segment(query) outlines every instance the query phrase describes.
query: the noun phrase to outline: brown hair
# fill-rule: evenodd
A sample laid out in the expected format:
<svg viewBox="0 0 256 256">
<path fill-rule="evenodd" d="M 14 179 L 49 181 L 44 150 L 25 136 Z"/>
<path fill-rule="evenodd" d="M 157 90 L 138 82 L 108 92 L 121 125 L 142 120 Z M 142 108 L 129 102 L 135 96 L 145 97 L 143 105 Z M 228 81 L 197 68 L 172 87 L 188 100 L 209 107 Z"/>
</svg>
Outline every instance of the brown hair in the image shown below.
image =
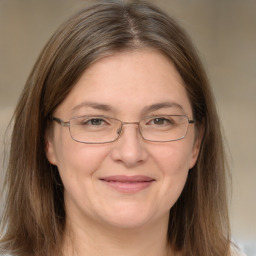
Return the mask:
<svg viewBox="0 0 256 256">
<path fill-rule="evenodd" d="M 79 12 L 60 27 L 47 44 L 38 59 L 28 79 L 17 106 L 14 116 L 14 125 L 12 137 L 10 155 L 5 184 L 7 195 L 2 224 L 3 233 L 0 243 L 0 252 L 8 252 L 20 255 L 52 255 L 57 255 L 62 243 L 63 233 L 65 226 L 65 210 L 63 196 L 63 186 L 56 167 L 49 163 L 45 154 L 45 143 L 44 138 L 48 123 L 48 117 L 65 98 L 88 66 L 97 60 L 118 51 L 128 51 L 145 47 L 150 47 L 156 49 L 172 60 L 184 81 L 188 96 L 192 106 L 194 118 L 198 128 L 204 127 L 204 135 L 197 163 L 190 171 L 186 185 L 179 199 L 170 211 L 168 237 L 170 244 L 175 251 L 182 251 L 182 255 L 213 256 L 220 256 L 229 255 L 230 242 L 225 179 L 226 174 L 224 152 L 219 124 L 212 93 L 205 72 L 197 55 L 188 37 L 175 21 L 156 7 L 150 4 L 137 1 L 127 3 L 115 1 L 102 2 Z"/>
</svg>

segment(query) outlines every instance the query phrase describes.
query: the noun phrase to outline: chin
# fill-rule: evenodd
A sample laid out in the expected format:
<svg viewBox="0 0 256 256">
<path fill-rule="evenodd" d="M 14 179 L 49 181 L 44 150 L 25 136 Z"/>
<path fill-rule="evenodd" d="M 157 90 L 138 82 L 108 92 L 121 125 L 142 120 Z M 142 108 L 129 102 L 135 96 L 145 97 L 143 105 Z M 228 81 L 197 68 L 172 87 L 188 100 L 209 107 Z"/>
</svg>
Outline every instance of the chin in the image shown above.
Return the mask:
<svg viewBox="0 0 256 256">
<path fill-rule="evenodd" d="M 121 217 L 120 219 L 120 217 L 113 219 L 109 220 L 105 220 L 105 222 L 108 222 L 108 225 L 114 228 L 130 230 L 128 229 L 135 229 L 142 228 L 147 225 L 149 221 L 145 219 L 137 219 L 137 218 L 133 216 L 134 217 Z"/>
<path fill-rule="evenodd" d="M 117 210 L 113 212 L 106 213 L 103 217 L 103 221 L 109 225 L 116 228 L 129 229 L 135 229 L 145 227 L 151 224 L 153 225 L 154 223 L 160 219 L 161 219 L 161 215 L 158 216 L 155 212 L 148 211 L 144 209 L 140 208 L 134 208 L 132 209 L 127 207 L 120 210 L 119 211 Z M 169 217 L 169 210 L 167 213 L 162 216 L 162 217 L 166 216 L 167 221 Z"/>
</svg>

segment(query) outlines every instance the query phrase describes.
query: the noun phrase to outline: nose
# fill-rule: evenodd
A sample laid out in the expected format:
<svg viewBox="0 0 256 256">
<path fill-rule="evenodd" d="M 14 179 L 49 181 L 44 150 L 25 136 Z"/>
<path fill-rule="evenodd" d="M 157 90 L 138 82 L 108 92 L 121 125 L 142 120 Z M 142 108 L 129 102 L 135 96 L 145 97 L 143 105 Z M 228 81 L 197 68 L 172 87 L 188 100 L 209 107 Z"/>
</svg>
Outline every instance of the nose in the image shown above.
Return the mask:
<svg viewBox="0 0 256 256">
<path fill-rule="evenodd" d="M 131 168 L 141 164 L 146 161 L 147 157 L 148 157 L 148 153 L 145 147 L 145 142 L 141 136 L 139 132 L 139 128 L 137 124 L 133 123 L 135 124 L 124 125 L 122 129 L 122 133 L 119 138 L 118 140 L 113 143 L 113 148 L 111 152 L 111 156 L 114 161 L 117 162 L 124 164 L 127 168 Z"/>
</svg>

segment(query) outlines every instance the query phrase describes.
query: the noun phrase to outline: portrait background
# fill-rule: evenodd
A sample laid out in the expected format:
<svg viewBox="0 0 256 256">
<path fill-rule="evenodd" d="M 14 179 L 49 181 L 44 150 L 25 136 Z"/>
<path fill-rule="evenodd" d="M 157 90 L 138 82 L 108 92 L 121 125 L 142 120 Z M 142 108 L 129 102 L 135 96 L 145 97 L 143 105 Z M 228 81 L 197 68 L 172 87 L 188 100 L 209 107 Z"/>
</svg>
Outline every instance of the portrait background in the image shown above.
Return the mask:
<svg viewBox="0 0 256 256">
<path fill-rule="evenodd" d="M 232 192 L 230 188 L 230 208 L 233 239 L 239 243 L 248 256 L 256 256 L 256 169 L 255 165 L 256 151 L 256 31 L 256 0 L 249 0 L 150 0 L 176 18 L 189 33 L 198 50 L 207 71 L 216 99 L 219 114 L 221 118 L 232 176 Z M 8 148 L 10 130 L 5 134 L 9 122 L 22 89 L 36 59 L 45 43 L 60 24 L 74 12 L 96 1 L 68 0 L 0 0 L 0 158 L 1 168 L 0 181 L 3 182 L 3 173 L 5 168 L 4 159 L 4 148 Z"/>
</svg>

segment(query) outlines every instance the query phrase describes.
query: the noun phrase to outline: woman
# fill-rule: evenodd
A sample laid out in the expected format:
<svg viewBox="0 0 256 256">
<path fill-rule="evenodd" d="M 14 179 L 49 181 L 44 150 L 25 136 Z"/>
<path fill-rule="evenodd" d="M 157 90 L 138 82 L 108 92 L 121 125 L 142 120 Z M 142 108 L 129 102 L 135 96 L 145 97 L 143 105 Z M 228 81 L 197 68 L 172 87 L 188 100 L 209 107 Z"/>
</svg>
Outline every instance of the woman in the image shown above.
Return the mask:
<svg viewBox="0 0 256 256">
<path fill-rule="evenodd" d="M 205 72 L 191 43 L 184 31 L 172 19 L 151 4 L 136 2 L 127 3 L 106 1 L 81 11 L 61 26 L 46 45 L 29 77 L 15 112 L 9 164 L 6 177 L 7 198 L 2 223 L 1 252 L 16 255 L 154 255 L 205 255 L 231 255 L 231 247 L 227 206 L 225 175 L 225 160 L 218 118 L 212 95 Z"/>
</svg>

